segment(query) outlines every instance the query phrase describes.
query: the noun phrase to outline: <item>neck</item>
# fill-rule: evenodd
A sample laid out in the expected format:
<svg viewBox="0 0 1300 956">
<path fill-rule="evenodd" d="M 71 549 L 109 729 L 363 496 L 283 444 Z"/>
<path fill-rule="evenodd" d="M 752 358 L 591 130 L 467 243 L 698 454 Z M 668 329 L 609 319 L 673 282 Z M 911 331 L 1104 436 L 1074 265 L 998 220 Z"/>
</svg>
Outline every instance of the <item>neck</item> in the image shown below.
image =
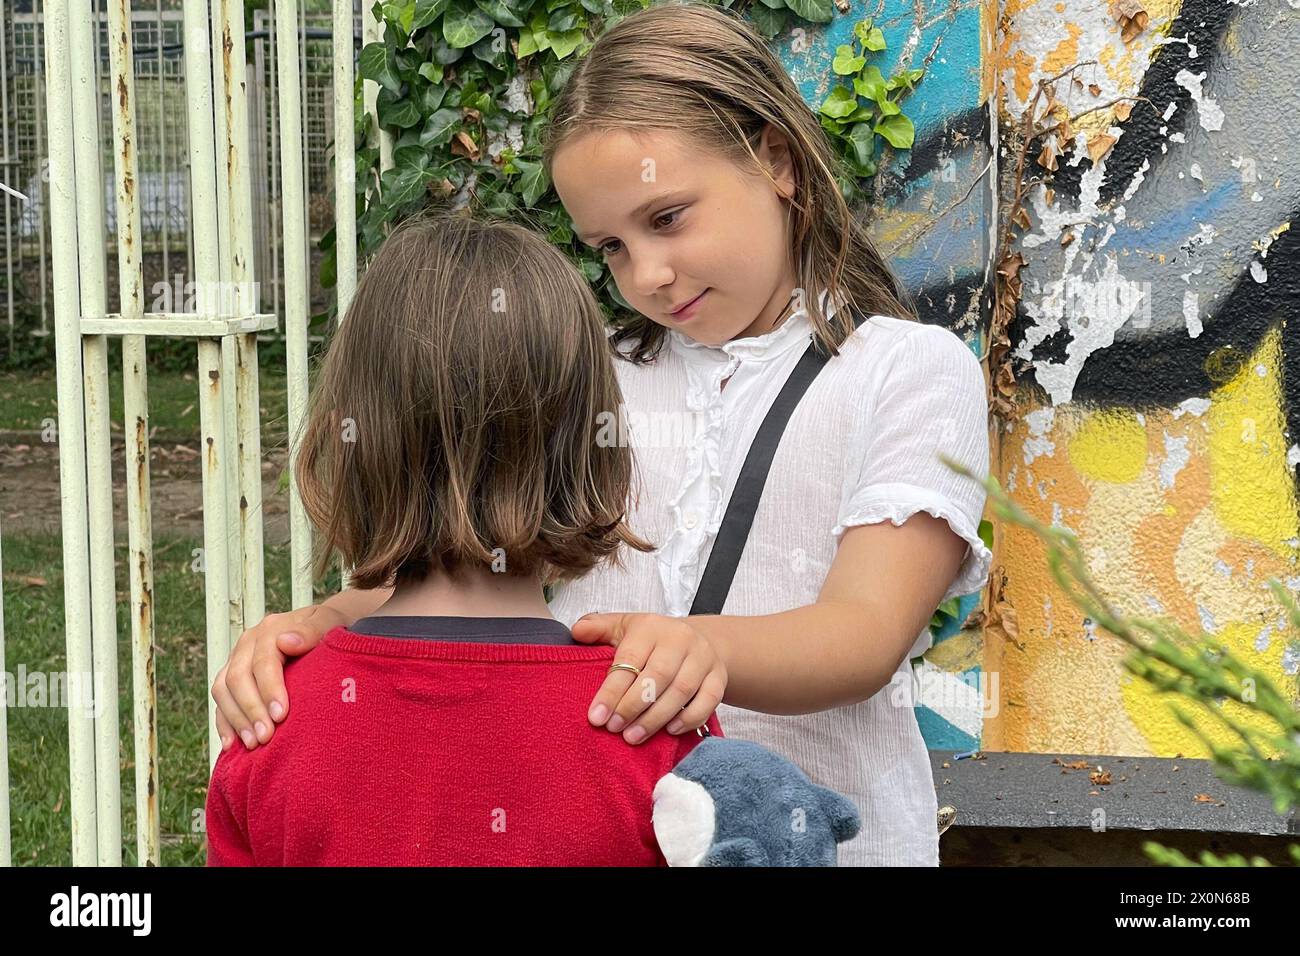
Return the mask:
<svg viewBox="0 0 1300 956">
<path fill-rule="evenodd" d="M 372 613 L 378 616 L 536 617 L 553 618 L 545 601 L 540 579 L 537 575 L 519 576 L 496 573 L 485 567 L 463 568 L 456 580 L 441 572 L 432 573 L 423 581 L 398 585 L 389 600 Z"/>
<path fill-rule="evenodd" d="M 794 276 L 789 276 L 777 289 L 758 317 L 752 323 L 732 339 L 734 340 L 760 336 L 775 330 L 791 315 L 796 311 L 799 300 L 794 290 Z"/>
</svg>

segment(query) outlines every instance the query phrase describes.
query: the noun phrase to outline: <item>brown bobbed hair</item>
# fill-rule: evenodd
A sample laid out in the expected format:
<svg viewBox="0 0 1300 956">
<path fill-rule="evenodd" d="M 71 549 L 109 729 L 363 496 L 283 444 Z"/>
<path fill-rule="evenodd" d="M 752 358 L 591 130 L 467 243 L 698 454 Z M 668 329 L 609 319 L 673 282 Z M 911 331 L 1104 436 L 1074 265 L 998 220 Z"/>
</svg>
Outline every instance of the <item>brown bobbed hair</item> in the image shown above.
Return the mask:
<svg viewBox="0 0 1300 956">
<path fill-rule="evenodd" d="M 579 576 L 626 544 L 641 551 L 654 550 L 625 524 L 632 469 L 631 449 L 597 439 L 601 413 L 617 414 L 622 399 L 612 366 L 613 355 L 599 305 L 578 269 L 549 242 L 522 226 L 441 209 L 407 220 L 390 235 L 370 263 L 320 368 L 293 470 L 305 508 L 317 531 L 316 574 L 323 574 L 335 552 L 350 566 L 352 586 L 366 590 L 478 565 L 515 575 L 539 574 L 544 584 Z"/>
<path fill-rule="evenodd" d="M 842 161 L 785 68 L 747 21 L 733 10 L 695 2 L 662 4 L 632 13 L 601 34 L 550 106 L 550 117 L 543 134 L 543 163 L 549 177 L 556 153 L 566 141 L 583 134 L 611 131 L 670 131 L 700 149 L 726 156 L 743 168 L 768 175 L 754 153 L 766 124 L 770 124 L 788 140 L 796 179 L 796 194 L 790 204 L 790 232 L 797 287 L 806 291 L 804 301 L 820 347 L 832 356 L 854 329 L 850 313 L 882 314 L 913 321 L 918 318 L 912 300 L 869 236 L 864 222 L 848 207 L 838 186 L 836 171 L 844 175 Z M 635 341 L 627 357 L 638 364 L 652 361 L 664 343 L 665 328 L 639 315 L 615 331 L 614 345 Z M 823 315 L 816 291 L 828 290 L 831 301 L 845 303 L 830 321 Z"/>
</svg>

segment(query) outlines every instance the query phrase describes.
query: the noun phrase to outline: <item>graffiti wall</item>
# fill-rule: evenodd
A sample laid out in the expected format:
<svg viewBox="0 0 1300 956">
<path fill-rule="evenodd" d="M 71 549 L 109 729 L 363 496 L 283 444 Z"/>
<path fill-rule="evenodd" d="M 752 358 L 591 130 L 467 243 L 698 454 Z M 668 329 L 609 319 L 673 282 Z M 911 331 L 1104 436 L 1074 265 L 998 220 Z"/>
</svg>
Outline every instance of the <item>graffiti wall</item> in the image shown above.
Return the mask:
<svg viewBox="0 0 1300 956">
<path fill-rule="evenodd" d="M 903 101 L 916 130 L 912 149 L 888 152 L 876 184 L 877 207 L 869 210 L 871 232 L 914 297 L 922 320 L 944 325 L 963 337 L 978 355 L 984 347 L 997 204 L 995 151 L 997 124 L 994 46 L 998 5 L 992 0 L 869 0 L 853 4 L 849 16 L 839 16 L 825 29 L 793 32 L 772 42 L 813 109 L 825 99 L 836 77 L 825 68 L 840 44 L 852 44 L 854 25 L 868 16 L 882 32 L 886 46 L 875 61 L 886 77 L 911 68 L 925 70 L 920 86 Z M 913 693 L 919 723 L 931 749 L 968 750 L 979 745 L 986 709 L 980 701 L 986 686 L 980 633 L 959 630 L 955 621 L 937 635 L 935 645 L 917 669 Z M 980 595 L 970 595 L 959 603 L 963 616 L 980 604 Z"/>
<path fill-rule="evenodd" d="M 1023 297 L 1011 338 L 1022 413 L 996 450 L 998 477 L 1026 511 L 1078 534 L 1096 581 L 1128 614 L 1172 616 L 1187 630 L 1212 634 L 1295 693 L 1299 657 L 1282 610 L 1264 585 L 1272 576 L 1300 590 L 1297 466 L 1300 461 L 1300 222 L 1300 152 L 1295 135 L 1300 103 L 1291 71 L 1300 42 L 1300 0 L 1121 0 L 1114 2 L 1007 0 L 998 36 L 1002 129 L 1019 128 L 1042 80 L 1054 79 L 1055 100 L 1073 116 L 1068 143 L 1053 135 L 1029 143 L 1027 222 L 1021 236 Z M 984 720 L 982 746 L 995 750 L 1209 756 L 1160 699 L 1122 671 L 1123 649 L 1067 603 L 1051 580 L 1035 536 L 1012 530 L 999 537 L 997 553 L 1020 631 L 1015 639 L 988 640 L 983 664 L 1000 675 L 999 705 Z M 1020 143 L 1005 135 L 1002 191 Z"/>
</svg>

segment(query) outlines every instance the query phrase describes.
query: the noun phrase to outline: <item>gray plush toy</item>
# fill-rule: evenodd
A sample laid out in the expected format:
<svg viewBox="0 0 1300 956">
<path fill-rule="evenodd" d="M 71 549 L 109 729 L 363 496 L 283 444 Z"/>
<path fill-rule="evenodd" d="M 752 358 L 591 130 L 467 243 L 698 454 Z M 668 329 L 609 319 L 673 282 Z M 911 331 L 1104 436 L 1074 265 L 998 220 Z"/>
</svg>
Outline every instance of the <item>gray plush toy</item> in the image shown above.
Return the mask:
<svg viewBox="0 0 1300 956">
<path fill-rule="evenodd" d="M 712 736 L 702 742 L 657 782 L 653 795 L 653 823 L 662 853 L 670 866 L 836 866 L 837 844 L 852 838 L 861 829 L 857 808 L 841 794 L 813 783 L 802 770 L 789 761 L 752 742 Z"/>
</svg>

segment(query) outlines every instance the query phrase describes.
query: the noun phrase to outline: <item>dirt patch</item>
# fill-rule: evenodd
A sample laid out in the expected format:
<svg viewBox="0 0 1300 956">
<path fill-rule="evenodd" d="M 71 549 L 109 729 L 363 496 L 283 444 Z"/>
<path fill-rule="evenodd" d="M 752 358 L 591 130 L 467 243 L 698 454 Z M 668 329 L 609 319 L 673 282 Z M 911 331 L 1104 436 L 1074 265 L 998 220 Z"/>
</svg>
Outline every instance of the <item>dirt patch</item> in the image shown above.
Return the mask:
<svg viewBox="0 0 1300 956">
<path fill-rule="evenodd" d="M 40 442 L 39 435 L 0 435 L 0 532 L 6 535 L 27 531 L 60 532 L 61 510 L 57 444 Z M 154 443 L 150 445 L 150 470 L 152 521 L 155 536 L 160 532 L 203 537 L 202 481 L 198 445 Z M 262 466 L 262 508 L 265 543 L 283 546 L 289 540 L 288 511 L 288 491 L 277 492 L 278 477 L 286 466 L 287 452 L 278 449 L 264 451 Z M 115 540 L 127 541 L 125 443 L 115 438 L 112 443 L 112 470 Z"/>
</svg>

